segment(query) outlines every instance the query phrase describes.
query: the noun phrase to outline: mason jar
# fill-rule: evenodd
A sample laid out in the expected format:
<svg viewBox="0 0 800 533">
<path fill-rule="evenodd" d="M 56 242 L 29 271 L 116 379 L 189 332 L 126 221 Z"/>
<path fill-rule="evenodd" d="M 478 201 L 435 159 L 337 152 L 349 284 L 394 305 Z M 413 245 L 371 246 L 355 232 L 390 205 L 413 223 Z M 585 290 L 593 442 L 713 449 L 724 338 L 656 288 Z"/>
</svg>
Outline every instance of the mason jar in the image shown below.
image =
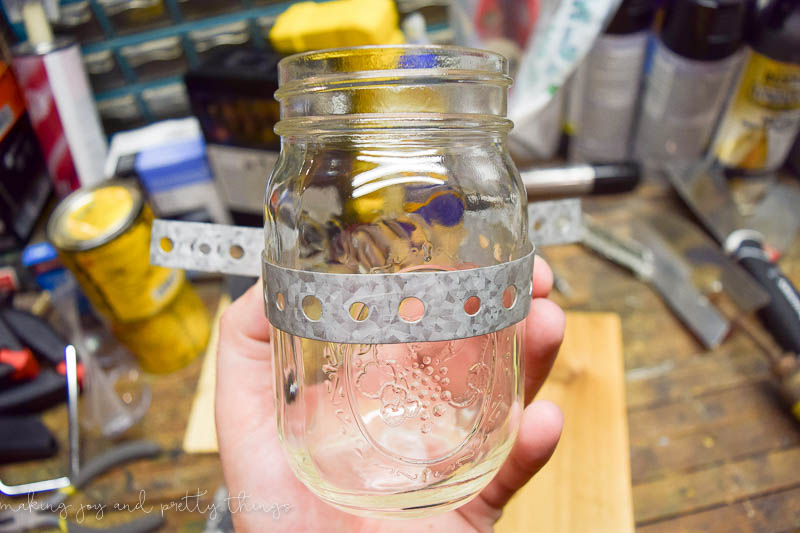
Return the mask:
<svg viewBox="0 0 800 533">
<path fill-rule="evenodd" d="M 281 137 L 281 154 L 267 185 L 265 212 L 265 294 L 267 313 L 272 324 L 278 431 L 294 473 L 317 496 L 342 510 L 363 516 L 420 517 L 455 508 L 473 498 L 492 479 L 512 448 L 523 408 L 522 322 L 530 307 L 532 251 L 527 232 L 526 194 L 507 149 L 507 134 L 513 125 L 505 117 L 509 68 L 503 56 L 480 50 L 437 46 L 391 46 L 316 51 L 287 57 L 279 65 L 281 119 L 275 130 Z"/>
</svg>

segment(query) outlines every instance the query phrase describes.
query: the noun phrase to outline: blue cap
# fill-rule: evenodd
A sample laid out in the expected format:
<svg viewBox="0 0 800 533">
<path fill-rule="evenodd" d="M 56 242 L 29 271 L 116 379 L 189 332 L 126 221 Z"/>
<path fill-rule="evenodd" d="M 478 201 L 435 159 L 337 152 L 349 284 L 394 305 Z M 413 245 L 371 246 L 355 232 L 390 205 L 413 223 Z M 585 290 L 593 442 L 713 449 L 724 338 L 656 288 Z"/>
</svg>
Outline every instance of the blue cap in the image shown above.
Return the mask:
<svg viewBox="0 0 800 533">
<path fill-rule="evenodd" d="M 49 242 L 42 242 L 30 245 L 25 248 L 22 255 L 22 262 L 24 266 L 31 267 L 57 258 L 58 256 L 56 249 Z"/>
</svg>

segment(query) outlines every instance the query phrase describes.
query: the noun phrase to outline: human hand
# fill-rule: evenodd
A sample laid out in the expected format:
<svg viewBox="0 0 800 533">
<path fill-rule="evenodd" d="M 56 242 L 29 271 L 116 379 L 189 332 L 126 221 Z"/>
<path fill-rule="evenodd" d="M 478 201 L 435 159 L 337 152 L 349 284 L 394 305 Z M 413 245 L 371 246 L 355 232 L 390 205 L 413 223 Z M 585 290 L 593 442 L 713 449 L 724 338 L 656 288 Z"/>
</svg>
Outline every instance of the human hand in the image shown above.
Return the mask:
<svg viewBox="0 0 800 533">
<path fill-rule="evenodd" d="M 296 533 L 323 529 L 327 531 L 365 531 L 381 533 L 434 530 L 483 533 L 491 531 L 507 501 L 548 461 L 556 446 L 562 429 L 562 415 L 557 406 L 545 401 L 531 402 L 546 378 L 554 361 L 564 333 L 564 314 L 557 305 L 546 299 L 552 287 L 552 272 L 543 259 L 536 257 L 534 268 L 532 306 L 525 323 L 525 408 L 516 441 L 507 459 L 495 477 L 476 498 L 457 509 L 429 518 L 404 521 L 384 520 L 358 517 L 339 510 L 320 500 L 295 477 L 286 459 L 277 433 L 273 367 L 270 343 L 270 325 L 264 315 L 263 292 L 258 282 L 230 306 L 221 319 L 217 366 L 216 423 L 220 454 L 225 480 L 231 497 L 244 496 L 248 498 L 241 512 L 234 512 L 233 517 L 237 531 L 289 531 Z M 288 513 L 282 513 L 277 521 L 270 513 L 246 511 L 259 506 L 264 510 L 275 502 L 291 506 Z"/>
</svg>

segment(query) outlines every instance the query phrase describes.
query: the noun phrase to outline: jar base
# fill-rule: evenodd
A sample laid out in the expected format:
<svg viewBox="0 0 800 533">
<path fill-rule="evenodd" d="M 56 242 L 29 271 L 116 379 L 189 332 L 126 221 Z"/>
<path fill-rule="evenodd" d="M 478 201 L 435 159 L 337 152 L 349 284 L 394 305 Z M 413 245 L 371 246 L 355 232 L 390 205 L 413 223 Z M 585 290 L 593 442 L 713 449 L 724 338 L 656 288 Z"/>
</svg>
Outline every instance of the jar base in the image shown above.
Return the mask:
<svg viewBox="0 0 800 533">
<path fill-rule="evenodd" d="M 457 508 L 467 503 L 479 494 L 494 477 L 506 459 L 515 440 L 515 434 L 478 465 L 473 466 L 459 478 L 457 474 L 448 479 L 412 490 L 381 494 L 369 494 L 337 490 L 326 487 L 314 469 L 303 468 L 303 460 L 299 457 L 301 464 L 290 461 L 296 476 L 313 493 L 328 504 L 350 514 L 370 518 L 393 519 L 414 519 L 431 517 Z M 395 471 L 390 473 L 395 476 L 399 473 Z"/>
<path fill-rule="evenodd" d="M 399 520 L 429 518 L 460 507 L 475 498 L 491 480 L 497 472 L 493 471 L 460 485 L 437 489 L 428 489 L 408 494 L 365 496 L 361 495 L 345 497 L 338 492 L 333 500 L 324 493 L 311 489 L 321 499 L 332 506 L 344 512 L 367 518 Z M 430 490 L 436 491 L 435 497 L 426 493 Z M 430 503 L 433 498 L 437 499 L 435 503 Z"/>
</svg>

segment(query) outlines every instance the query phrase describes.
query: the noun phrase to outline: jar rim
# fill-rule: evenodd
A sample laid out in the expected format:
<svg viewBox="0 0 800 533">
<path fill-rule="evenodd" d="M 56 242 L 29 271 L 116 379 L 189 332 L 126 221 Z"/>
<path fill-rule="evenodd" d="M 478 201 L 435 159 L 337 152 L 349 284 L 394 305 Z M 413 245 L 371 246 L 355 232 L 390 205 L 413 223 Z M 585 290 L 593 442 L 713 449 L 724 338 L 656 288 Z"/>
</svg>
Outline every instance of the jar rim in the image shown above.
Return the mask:
<svg viewBox="0 0 800 533">
<path fill-rule="evenodd" d="M 281 60 L 278 65 L 279 88 L 275 95 L 277 100 L 282 101 L 301 92 L 312 91 L 345 84 L 384 83 L 400 80 L 410 80 L 422 78 L 440 78 L 444 80 L 460 82 L 475 82 L 508 87 L 512 82 L 509 73 L 508 59 L 492 51 L 448 45 L 370 45 L 366 46 L 339 48 L 312 51 L 291 55 Z"/>
<path fill-rule="evenodd" d="M 275 125 L 275 132 L 282 137 L 298 136 L 303 137 L 315 136 L 319 138 L 342 135 L 350 137 L 356 131 L 365 134 L 377 135 L 383 133 L 398 135 L 406 131 L 410 140 L 414 135 L 422 137 L 433 135 L 469 135 L 482 137 L 488 134 L 506 135 L 512 128 L 513 122 L 506 118 L 488 114 L 441 114 L 434 116 L 423 113 L 397 113 L 389 114 L 371 113 L 369 114 L 332 116 L 326 117 L 294 117 L 282 120 Z"/>
</svg>

